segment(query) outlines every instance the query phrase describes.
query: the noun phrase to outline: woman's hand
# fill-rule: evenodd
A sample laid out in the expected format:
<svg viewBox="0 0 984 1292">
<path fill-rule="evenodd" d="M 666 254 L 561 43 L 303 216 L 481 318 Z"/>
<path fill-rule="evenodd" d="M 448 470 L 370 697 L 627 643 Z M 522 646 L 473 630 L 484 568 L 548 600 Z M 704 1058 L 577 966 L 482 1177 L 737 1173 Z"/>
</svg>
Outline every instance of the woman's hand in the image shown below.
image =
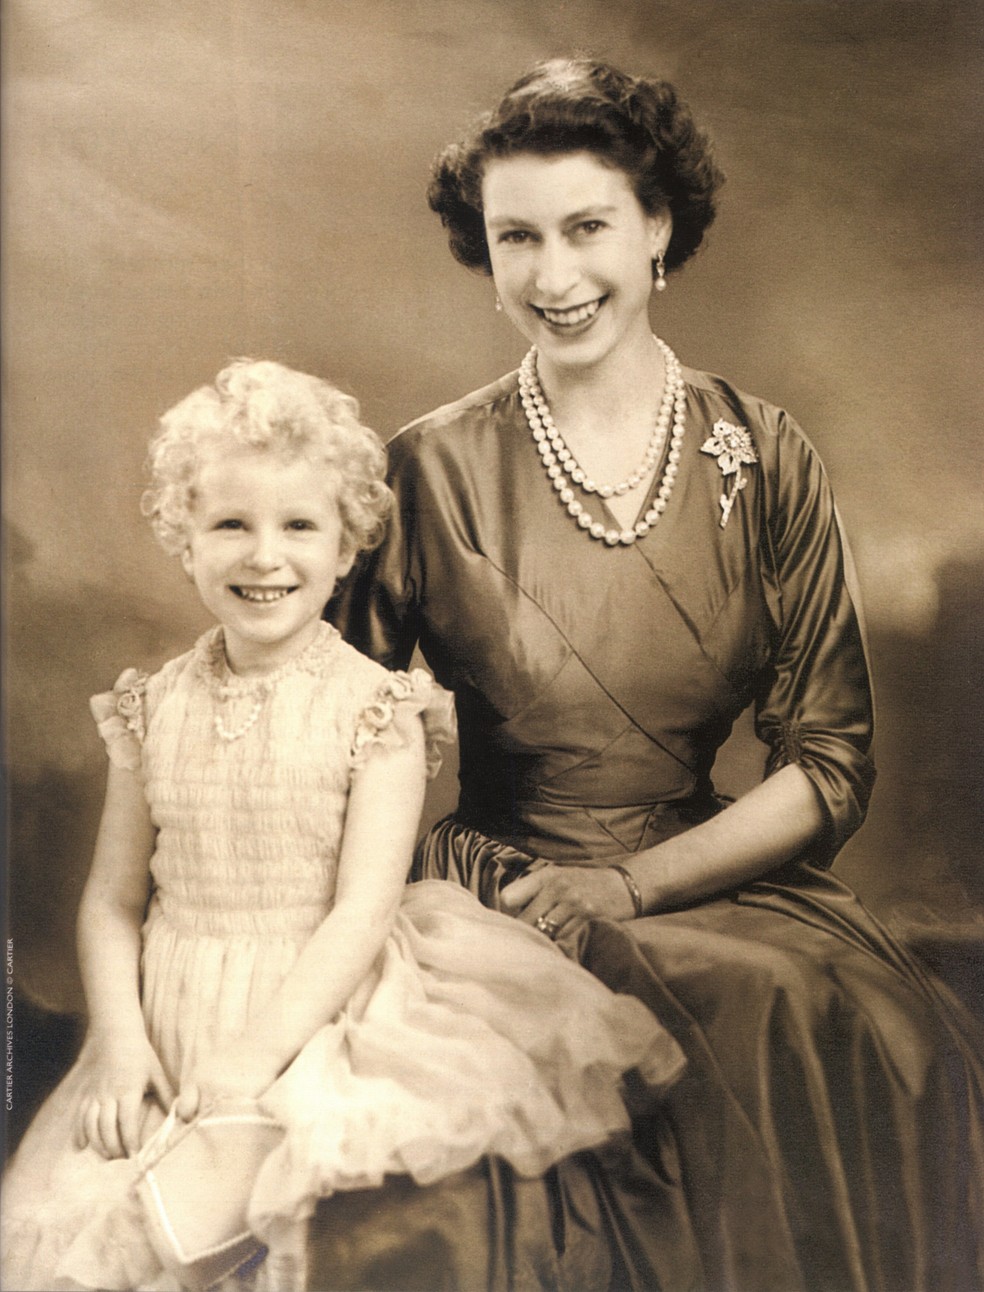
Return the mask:
<svg viewBox="0 0 984 1292">
<path fill-rule="evenodd" d="M 87 1089 L 81 1100 L 76 1118 L 75 1141 L 79 1149 L 90 1145 L 107 1160 L 136 1154 L 173 1100 L 172 1089 L 156 1053 L 145 1035 L 131 1039 L 87 1040 L 80 1060 L 88 1069 Z"/>
<path fill-rule="evenodd" d="M 177 1102 L 177 1115 L 188 1122 L 219 1099 L 257 1099 L 268 1089 L 278 1075 L 265 1052 L 249 1044 L 241 1037 L 220 1044 L 197 1062 L 182 1083 Z"/>
<path fill-rule="evenodd" d="M 635 914 L 631 896 L 621 876 L 609 867 L 559 866 L 541 861 L 521 878 L 501 889 L 500 902 L 502 910 L 541 930 L 555 940 L 571 931 L 584 920 L 595 916 L 627 921 Z"/>
</svg>

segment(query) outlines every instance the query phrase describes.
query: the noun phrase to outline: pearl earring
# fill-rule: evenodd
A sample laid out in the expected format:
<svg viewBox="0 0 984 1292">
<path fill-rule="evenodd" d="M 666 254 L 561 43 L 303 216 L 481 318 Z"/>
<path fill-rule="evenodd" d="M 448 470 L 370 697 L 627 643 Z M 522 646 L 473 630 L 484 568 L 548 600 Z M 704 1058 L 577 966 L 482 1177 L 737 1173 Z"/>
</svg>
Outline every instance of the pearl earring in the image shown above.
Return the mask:
<svg viewBox="0 0 984 1292">
<path fill-rule="evenodd" d="M 665 253 L 661 250 L 657 252 L 655 260 L 655 278 L 654 282 L 655 288 L 659 293 L 666 289 L 667 285 L 665 274 Z"/>
<path fill-rule="evenodd" d="M 495 308 L 496 312 L 502 312 L 503 308 L 502 301 L 497 291 L 495 297 Z"/>
</svg>

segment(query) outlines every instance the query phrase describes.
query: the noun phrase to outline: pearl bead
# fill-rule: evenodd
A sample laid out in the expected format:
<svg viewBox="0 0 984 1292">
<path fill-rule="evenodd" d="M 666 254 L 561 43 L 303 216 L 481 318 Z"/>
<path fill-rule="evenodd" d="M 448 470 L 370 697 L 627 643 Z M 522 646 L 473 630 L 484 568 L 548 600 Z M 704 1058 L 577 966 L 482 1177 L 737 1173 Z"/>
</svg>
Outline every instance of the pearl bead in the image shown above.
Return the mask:
<svg viewBox="0 0 984 1292">
<path fill-rule="evenodd" d="M 560 495 L 561 501 L 566 504 L 570 504 L 574 498 L 573 491 L 566 485 L 561 488 Z"/>
<path fill-rule="evenodd" d="M 605 535 L 605 526 L 599 522 L 589 522 L 589 531 L 593 537 L 600 539 Z"/>
<path fill-rule="evenodd" d="M 583 511 L 577 515 L 577 524 L 583 529 L 593 530 L 593 524 L 589 515 Z"/>
</svg>

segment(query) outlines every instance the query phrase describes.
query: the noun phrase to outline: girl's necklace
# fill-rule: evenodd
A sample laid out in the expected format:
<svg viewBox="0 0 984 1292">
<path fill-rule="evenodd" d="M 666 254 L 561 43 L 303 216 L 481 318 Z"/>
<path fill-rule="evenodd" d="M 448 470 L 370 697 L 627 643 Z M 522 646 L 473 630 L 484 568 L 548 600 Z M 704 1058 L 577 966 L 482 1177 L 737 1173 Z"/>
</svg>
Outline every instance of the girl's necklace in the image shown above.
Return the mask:
<svg viewBox="0 0 984 1292">
<path fill-rule="evenodd" d="M 537 376 L 535 347 L 531 348 L 521 364 L 519 378 L 521 401 L 543 466 L 559 499 L 577 525 L 594 539 L 603 540 L 610 546 L 631 545 L 651 530 L 665 510 L 677 475 L 685 426 L 686 399 L 679 361 L 666 343 L 653 337 L 664 356 L 664 390 L 655 426 L 642 460 L 629 477 L 615 485 L 597 485 L 581 467 L 557 430 Z M 630 530 L 609 529 L 602 523 L 593 519 L 576 496 L 572 483 L 588 494 L 596 493 L 603 498 L 625 494 L 636 488 L 649 473 L 659 457 L 673 417 L 666 466 L 653 505 Z"/>
<path fill-rule="evenodd" d="M 213 721 L 214 730 L 221 740 L 230 743 L 242 738 L 255 726 L 269 697 L 282 677 L 295 670 L 314 670 L 326 651 L 338 638 L 337 631 L 322 621 L 313 641 L 297 655 L 287 660 L 269 673 L 257 678 L 244 678 L 230 672 L 225 653 L 224 636 L 221 629 L 216 629 L 211 635 L 205 649 L 202 672 L 215 702 Z M 223 705 L 249 702 L 249 710 L 239 724 L 234 726 L 227 725 L 223 715 Z"/>
<path fill-rule="evenodd" d="M 264 678 L 245 691 L 241 688 L 218 684 L 214 693 L 220 705 L 228 701 L 245 700 L 253 693 L 253 700 L 250 710 L 239 726 L 229 729 L 224 722 L 221 708 L 217 705 L 213 721 L 216 734 L 225 742 L 233 742 L 243 737 L 257 722 L 266 700 L 271 692 L 273 683 Z"/>
</svg>

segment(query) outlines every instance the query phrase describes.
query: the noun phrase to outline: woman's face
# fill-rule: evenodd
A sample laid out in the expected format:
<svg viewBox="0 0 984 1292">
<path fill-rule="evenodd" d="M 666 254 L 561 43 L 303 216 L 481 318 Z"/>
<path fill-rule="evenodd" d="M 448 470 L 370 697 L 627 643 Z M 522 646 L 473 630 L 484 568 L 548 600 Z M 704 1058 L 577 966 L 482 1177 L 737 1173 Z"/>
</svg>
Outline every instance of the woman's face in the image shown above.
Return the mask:
<svg viewBox="0 0 984 1292">
<path fill-rule="evenodd" d="M 637 199 L 627 175 L 620 169 L 605 165 L 592 154 L 584 151 L 552 156 L 524 153 L 487 163 L 482 188 L 485 226 L 495 284 L 507 314 L 523 335 L 536 345 L 543 359 L 560 366 L 593 367 L 625 345 L 649 340 L 648 306 L 652 285 L 652 260 L 668 243 L 672 224 L 667 213 L 648 216 Z"/>
</svg>

